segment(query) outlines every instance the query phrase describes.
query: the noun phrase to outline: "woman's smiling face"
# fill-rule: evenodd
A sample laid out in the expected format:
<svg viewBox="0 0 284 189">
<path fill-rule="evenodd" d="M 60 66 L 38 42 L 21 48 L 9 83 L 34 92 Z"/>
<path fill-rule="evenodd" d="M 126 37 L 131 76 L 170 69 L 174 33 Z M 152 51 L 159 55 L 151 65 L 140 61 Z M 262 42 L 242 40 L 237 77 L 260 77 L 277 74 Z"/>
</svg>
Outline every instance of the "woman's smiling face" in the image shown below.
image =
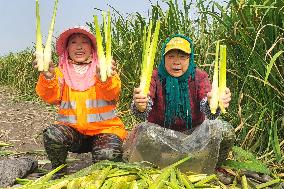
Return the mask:
<svg viewBox="0 0 284 189">
<path fill-rule="evenodd" d="M 91 41 L 86 35 L 78 33 L 79 34 L 75 34 L 71 35 L 68 41 L 67 48 L 68 53 L 70 58 L 74 61 L 78 63 L 81 63 L 87 60 L 90 56 L 92 52 L 92 45 Z"/>
<path fill-rule="evenodd" d="M 183 75 L 187 70 L 189 65 L 189 54 L 177 49 L 172 49 L 174 50 L 171 50 L 165 54 L 165 66 L 166 70 L 171 76 L 175 77 L 179 77 Z"/>
</svg>

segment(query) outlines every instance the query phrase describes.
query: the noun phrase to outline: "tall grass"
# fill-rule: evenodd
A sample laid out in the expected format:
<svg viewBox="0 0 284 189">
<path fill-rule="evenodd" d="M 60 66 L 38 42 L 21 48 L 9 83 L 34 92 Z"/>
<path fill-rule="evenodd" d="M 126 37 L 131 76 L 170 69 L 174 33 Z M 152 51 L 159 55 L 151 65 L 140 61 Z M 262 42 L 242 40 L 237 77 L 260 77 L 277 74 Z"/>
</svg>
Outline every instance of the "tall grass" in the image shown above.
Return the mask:
<svg viewBox="0 0 284 189">
<path fill-rule="evenodd" d="M 35 88 L 37 80 L 38 80 L 39 72 L 33 67 L 32 63 L 34 59 L 35 48 L 28 48 L 24 50 L 16 53 L 11 53 L 5 56 L 0 57 L 0 85 L 5 86 L 11 87 L 17 90 L 17 99 L 22 100 L 34 101 L 38 101 L 39 99 L 35 92 Z M 53 62 L 57 63 L 58 59 L 53 49 L 52 58 Z M 54 50 L 54 45 L 53 48 Z"/>
<path fill-rule="evenodd" d="M 261 154 L 273 151 L 278 162 L 283 161 L 283 157 L 284 147 L 283 148 L 284 130 L 283 120 L 284 114 L 284 57 L 282 52 L 284 47 L 283 38 L 284 31 L 283 12 L 284 2 L 270 0 L 266 1 L 258 0 L 240 1 L 232 0 L 226 9 L 215 3 L 212 5 L 220 11 L 220 14 L 208 11 L 202 13 L 211 16 L 218 21 L 219 28 L 223 31 L 220 36 L 227 45 L 229 52 L 230 64 L 228 66 L 233 74 L 231 74 L 230 85 L 234 91 L 234 100 L 238 99 L 238 103 L 233 103 L 229 116 L 232 119 L 233 123 L 237 123 L 236 128 L 239 144 Z"/>
<path fill-rule="evenodd" d="M 11 53 L 4 57 L 0 57 L 0 84 L 5 86 L 9 86 L 18 90 L 20 96 L 26 100 L 34 100 L 36 99 L 35 94 L 35 87 L 38 75 L 38 73 L 33 69 L 32 65 L 34 50 L 28 49 L 27 49 L 17 53 Z"/>
</svg>

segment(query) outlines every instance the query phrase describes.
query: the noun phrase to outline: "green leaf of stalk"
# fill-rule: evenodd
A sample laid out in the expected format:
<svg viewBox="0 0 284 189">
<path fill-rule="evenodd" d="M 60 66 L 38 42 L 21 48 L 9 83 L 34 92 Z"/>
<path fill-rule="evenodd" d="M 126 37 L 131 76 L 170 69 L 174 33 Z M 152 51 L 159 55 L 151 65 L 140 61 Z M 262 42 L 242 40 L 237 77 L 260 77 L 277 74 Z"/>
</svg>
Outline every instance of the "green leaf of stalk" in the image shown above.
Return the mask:
<svg viewBox="0 0 284 189">
<path fill-rule="evenodd" d="M 212 86 L 212 95 L 210 101 L 210 107 L 211 113 L 215 114 L 218 106 L 218 91 L 219 93 L 218 88 L 218 64 L 219 60 L 218 62 L 219 56 L 219 41 L 217 41 L 216 48 L 215 58 L 214 67 L 214 72 Z"/>
<path fill-rule="evenodd" d="M 101 81 L 105 82 L 107 79 L 107 74 L 106 59 L 103 48 L 102 41 L 102 36 L 100 30 L 100 26 L 98 22 L 98 18 L 95 14 L 94 16 L 94 20 L 96 36 L 97 48 L 98 58 L 100 66 L 100 71 Z"/>
<path fill-rule="evenodd" d="M 110 189 L 117 189 L 128 188 L 126 183 L 122 181 L 118 182 L 113 182 L 113 184 Z"/>
<path fill-rule="evenodd" d="M 111 170 L 111 166 L 105 168 L 100 172 L 102 173 L 98 175 L 95 179 L 94 184 L 96 187 L 96 188 L 100 188 L 104 182 L 106 178 L 107 177 L 110 170 Z"/>
<path fill-rule="evenodd" d="M 274 63 L 276 60 L 284 51 L 280 51 L 278 52 L 274 55 L 270 61 L 269 65 L 267 66 L 266 75 L 264 81 L 264 85 L 268 84 L 267 83 L 268 77 L 270 73 Z"/>
<path fill-rule="evenodd" d="M 171 182 L 164 182 L 172 189 L 180 189 L 180 186 Z"/>
<path fill-rule="evenodd" d="M 39 2 L 40 1 L 36 0 L 36 50 L 35 54 L 38 68 L 39 71 L 43 71 L 44 66 L 43 55 L 42 37 L 41 30 L 40 15 L 39 6 Z"/>
<path fill-rule="evenodd" d="M 280 183 L 281 181 L 281 179 L 276 179 L 272 180 L 268 182 L 261 184 L 257 185 L 256 188 L 257 189 L 265 188 L 274 184 Z"/>
<path fill-rule="evenodd" d="M 158 20 L 156 24 L 156 25 L 153 38 L 151 44 L 151 46 L 149 54 L 150 61 L 149 59 L 148 62 L 146 74 L 146 81 L 145 85 L 144 94 L 147 95 L 149 91 L 150 85 L 153 69 L 154 64 L 155 60 L 156 51 L 157 49 L 158 39 L 160 28 L 160 21 Z"/>
<path fill-rule="evenodd" d="M 28 184 L 34 182 L 32 180 L 28 179 L 16 178 L 16 183 L 19 184 L 23 185 Z"/>
<path fill-rule="evenodd" d="M 148 27 L 147 38 L 144 52 L 143 57 L 142 67 L 141 69 L 140 86 L 142 90 L 143 92 L 146 84 L 146 80 L 147 64 L 148 58 L 150 46 L 151 36 L 152 25 L 152 21 L 151 19 Z"/>
<path fill-rule="evenodd" d="M 152 21 L 150 21 L 150 24 L 148 29 L 148 33 L 144 57 L 143 61 L 142 68 L 141 76 L 140 85 L 142 89 L 143 94 L 147 95 L 149 91 L 149 87 L 150 85 L 153 68 L 154 62 L 157 46 L 158 39 L 160 27 L 160 21 L 157 21 L 154 33 L 152 37 L 152 41 L 150 42 L 151 35 Z"/>
<path fill-rule="evenodd" d="M 244 189 L 248 189 L 248 185 L 246 176 L 244 175 L 243 174 L 241 182 L 242 184 L 242 188 Z"/>
<path fill-rule="evenodd" d="M 136 180 L 133 180 L 130 184 L 129 189 L 138 189 L 138 185 Z"/>
<path fill-rule="evenodd" d="M 6 151 L 8 150 L 1 151 L 0 149 L 0 156 L 7 156 L 12 154 L 16 154 L 15 153 L 14 151 Z"/>
<path fill-rule="evenodd" d="M 143 35 L 142 40 L 143 44 L 142 55 L 142 61 L 141 72 L 142 74 L 144 60 L 145 56 L 144 57 L 146 49 L 147 37 L 146 39 L 147 32 L 147 28 L 145 24 L 143 31 Z"/>
<path fill-rule="evenodd" d="M 218 177 L 214 174 L 213 174 L 211 175 L 210 175 L 201 180 L 194 184 L 195 187 L 197 187 L 209 182 L 213 181 L 211 180 L 216 180 L 217 178 Z"/>
<path fill-rule="evenodd" d="M 23 186 L 23 189 L 25 188 L 29 189 L 34 185 L 40 185 L 50 180 L 54 174 L 66 166 L 67 165 L 62 165 L 54 169 L 50 172 L 43 176 L 37 179 L 33 182 Z"/>
<path fill-rule="evenodd" d="M 173 167 L 176 167 L 181 164 L 185 162 L 191 158 L 190 156 L 186 156 L 186 157 L 176 162 L 169 166 Z"/>
<path fill-rule="evenodd" d="M 176 173 L 178 178 L 181 184 L 185 186 L 185 188 L 189 189 L 193 189 L 194 187 L 194 186 L 182 173 L 178 170 L 176 170 Z"/>
<path fill-rule="evenodd" d="M 106 180 L 102 186 L 101 189 L 107 189 L 111 188 L 111 187 L 113 183 L 113 181 L 111 180 Z"/>
<path fill-rule="evenodd" d="M 87 176 L 84 177 L 81 182 L 81 186 L 82 188 L 86 188 L 90 186 L 93 186 L 95 185 L 94 180 L 99 177 L 99 174 L 100 176 L 102 171 L 101 170 L 98 172 L 96 171 Z M 94 188 L 96 187 L 92 187 Z"/>
<path fill-rule="evenodd" d="M 14 145 L 3 142 L 0 141 L 0 147 L 5 147 L 12 146 Z"/>
<path fill-rule="evenodd" d="M 157 178 L 149 187 L 149 189 L 158 189 L 162 188 L 165 184 L 165 180 L 166 182 L 169 177 L 172 171 L 174 171 L 173 167 L 168 167 L 163 170 L 163 171 Z"/>
<path fill-rule="evenodd" d="M 219 69 L 219 96 L 225 93 L 226 85 L 226 45 L 220 45 L 220 54 Z M 227 112 L 226 111 L 223 105 L 219 99 L 219 105 L 222 112 L 223 113 Z"/>
<path fill-rule="evenodd" d="M 177 180 L 176 173 L 174 170 L 172 173 L 171 171 L 170 179 L 170 183 L 174 186 L 178 186 L 178 181 Z"/>
<path fill-rule="evenodd" d="M 82 177 L 74 179 L 72 179 L 67 185 L 67 189 L 75 189 L 73 188 L 77 189 L 75 188 L 80 188 L 81 182 L 81 178 L 84 178 Z"/>
<path fill-rule="evenodd" d="M 111 50 L 111 18 L 110 11 L 108 11 L 108 21 L 106 31 L 106 35 L 105 33 L 106 39 L 105 37 L 106 41 L 106 58 L 107 68 L 107 72 L 108 76 L 111 76 L 111 68 L 112 64 L 111 63 L 112 59 Z"/>
<path fill-rule="evenodd" d="M 270 174 L 270 171 L 262 164 L 260 164 L 254 161 L 244 162 L 239 162 L 232 160 L 226 160 L 223 164 L 223 166 L 239 170 L 241 169 L 244 170 L 248 170 L 257 172 L 266 174 Z"/>
<path fill-rule="evenodd" d="M 48 189 L 59 189 L 67 187 L 69 181 L 68 180 L 64 180 L 52 186 L 47 188 Z"/>
<path fill-rule="evenodd" d="M 188 156 L 182 159 L 177 162 L 174 163 L 163 169 L 161 174 L 158 177 L 149 187 L 149 189 L 157 189 L 162 188 L 165 184 L 165 180 L 166 182 L 169 177 L 170 177 L 171 173 L 171 172 L 175 172 L 174 168 L 181 164 L 190 159 L 190 157 Z"/>
<path fill-rule="evenodd" d="M 47 39 L 46 44 L 44 50 L 44 58 L 43 56 L 44 64 L 43 69 L 44 71 L 48 71 L 49 67 L 49 64 L 51 60 L 52 50 L 52 37 L 54 29 L 55 20 L 57 11 L 58 0 L 55 0 L 55 2 L 54 6 L 52 19 L 50 25 Z"/>
<path fill-rule="evenodd" d="M 104 33 L 104 37 L 105 43 L 106 45 L 107 35 L 107 26 L 106 15 L 105 11 L 102 11 L 103 25 Z"/>
</svg>

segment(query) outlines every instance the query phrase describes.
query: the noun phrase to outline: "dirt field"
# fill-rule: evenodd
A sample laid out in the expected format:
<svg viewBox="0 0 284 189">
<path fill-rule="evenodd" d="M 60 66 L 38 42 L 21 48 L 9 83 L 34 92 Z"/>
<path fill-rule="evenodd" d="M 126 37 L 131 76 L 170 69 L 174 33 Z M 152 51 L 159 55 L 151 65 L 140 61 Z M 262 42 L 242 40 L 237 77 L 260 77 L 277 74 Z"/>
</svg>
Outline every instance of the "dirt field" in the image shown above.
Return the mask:
<svg viewBox="0 0 284 189">
<path fill-rule="evenodd" d="M 50 164 L 47 160 L 46 153 L 45 155 L 42 139 L 42 132 L 45 127 L 53 123 L 55 119 L 56 115 L 55 109 L 42 103 L 21 102 L 15 101 L 16 93 L 5 87 L 0 87 L 0 141 L 13 145 L 11 147 L 7 147 L 0 149 L 0 159 L 8 158 L 12 156 L 32 156 L 39 160 L 39 168 L 50 170 Z M 68 172 L 71 173 L 77 170 L 87 166 L 91 163 L 91 153 L 83 154 L 74 154 L 70 153 L 68 157 L 69 161 L 68 162 Z M 3 150 L 10 153 L 9 155 L 1 153 Z"/>
</svg>

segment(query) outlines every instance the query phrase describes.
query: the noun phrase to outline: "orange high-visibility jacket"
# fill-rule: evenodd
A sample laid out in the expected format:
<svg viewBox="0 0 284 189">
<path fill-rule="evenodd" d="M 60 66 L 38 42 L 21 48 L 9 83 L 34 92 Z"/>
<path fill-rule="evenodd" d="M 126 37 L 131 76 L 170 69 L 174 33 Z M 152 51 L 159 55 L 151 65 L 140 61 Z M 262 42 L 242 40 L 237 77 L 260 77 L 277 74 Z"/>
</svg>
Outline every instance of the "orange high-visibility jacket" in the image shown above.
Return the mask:
<svg viewBox="0 0 284 189">
<path fill-rule="evenodd" d="M 85 91 L 77 91 L 72 89 L 66 84 L 62 84 L 58 81 L 62 80 L 63 76 L 62 72 L 57 68 L 55 68 L 55 78 L 50 80 L 45 79 L 44 75 L 40 74 L 36 88 L 37 94 L 47 103 L 58 105 L 58 117 L 56 123 L 59 124 L 63 124 L 74 128 L 83 134 L 93 136 L 102 133 L 110 133 L 119 136 L 122 140 L 125 139 L 127 133 L 121 120 L 117 117 L 116 110 L 116 102 L 119 98 L 119 94 L 121 89 L 121 82 L 118 75 L 111 77 L 105 82 L 101 82 L 99 79 L 95 78 L 96 82 L 93 86 Z"/>
</svg>

